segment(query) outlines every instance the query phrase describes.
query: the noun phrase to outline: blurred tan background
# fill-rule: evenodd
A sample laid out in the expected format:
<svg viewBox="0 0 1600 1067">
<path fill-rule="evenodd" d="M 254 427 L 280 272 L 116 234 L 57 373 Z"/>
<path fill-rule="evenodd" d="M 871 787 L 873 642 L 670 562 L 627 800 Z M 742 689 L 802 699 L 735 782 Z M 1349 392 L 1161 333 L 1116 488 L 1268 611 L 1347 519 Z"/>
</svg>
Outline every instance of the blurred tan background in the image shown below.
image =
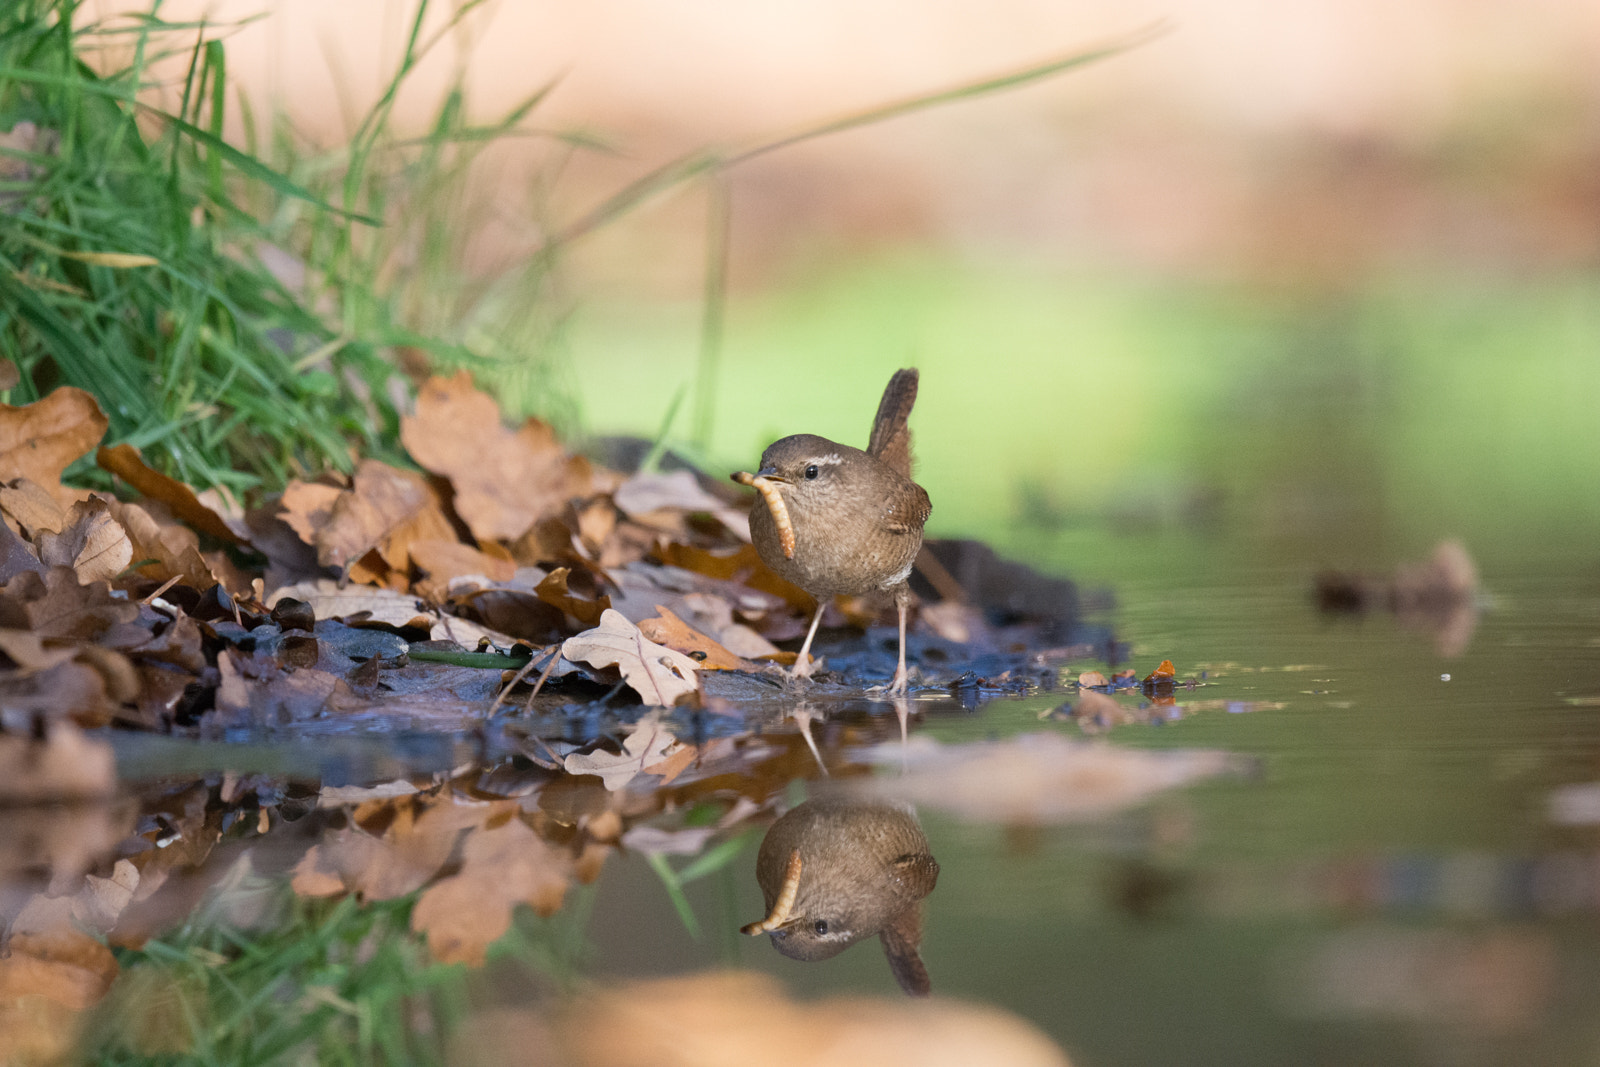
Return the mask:
<svg viewBox="0 0 1600 1067">
<path fill-rule="evenodd" d="M 1132 0 L 996 0 L 983 4 L 927 0 L 701 0 L 693 4 L 616 0 L 570 4 L 500 0 L 470 14 L 411 80 L 400 106 L 420 127 L 443 88 L 463 71 L 472 109 L 486 120 L 512 100 L 554 82 L 528 125 L 547 132 L 583 131 L 608 142 L 603 152 L 531 137 L 494 154 L 493 185 L 471 267 L 489 272 L 647 169 L 704 144 L 737 146 L 840 113 L 990 75 L 1163 23 L 1165 34 L 1127 54 L 1019 91 L 939 109 L 781 151 L 740 168 L 734 178 L 733 284 L 750 287 L 796 261 L 870 245 L 935 243 L 1194 275 L 1327 284 L 1352 276 L 1416 264 L 1517 271 L 1593 264 L 1600 259 L 1600 5 L 1588 0 Z M 233 22 L 268 13 L 229 36 L 230 74 L 258 108 L 275 99 L 305 134 L 330 145 L 347 137 L 385 84 L 404 43 L 413 5 L 377 0 L 188 0 L 163 6 L 164 17 Z M 684 189 L 588 244 L 574 264 L 589 285 L 626 282 L 663 295 L 690 295 L 701 283 L 704 198 Z M 439 4 L 429 21 L 442 26 L 450 10 Z"/>
</svg>

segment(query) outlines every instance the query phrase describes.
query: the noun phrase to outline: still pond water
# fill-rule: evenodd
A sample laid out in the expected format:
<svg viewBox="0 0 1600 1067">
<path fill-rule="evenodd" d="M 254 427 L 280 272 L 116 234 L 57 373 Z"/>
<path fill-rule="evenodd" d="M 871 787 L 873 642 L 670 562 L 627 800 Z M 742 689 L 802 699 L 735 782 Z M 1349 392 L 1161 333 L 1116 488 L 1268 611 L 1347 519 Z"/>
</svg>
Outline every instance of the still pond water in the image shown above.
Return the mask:
<svg viewBox="0 0 1600 1067">
<path fill-rule="evenodd" d="M 1252 757 L 1244 772 L 1206 781 L 1105 820 L 1019 832 L 924 810 L 921 818 L 943 873 L 928 903 L 923 955 L 938 993 L 1002 1004 L 1045 1028 L 1081 1064 L 1547 1064 L 1595 1062 L 1600 1052 L 1600 784 L 1600 718 L 1600 560 L 1537 558 L 1485 572 L 1483 604 L 1463 653 L 1441 657 L 1434 632 L 1382 614 L 1353 618 L 1320 615 L 1311 594 L 1314 565 L 1293 546 L 1227 540 L 1168 547 L 1187 578 L 1119 584 L 1110 617 L 1143 673 L 1164 657 L 1207 684 L 1177 696 L 1178 719 L 1115 726 L 1112 743 L 1143 748 L 1215 748 Z M 642 862 L 620 865 L 600 888 L 592 929 L 601 973 L 670 972 L 727 958 L 726 939 L 689 940 Z M 877 946 L 865 944 L 825 963 L 791 963 L 761 944 L 733 945 L 738 964 L 769 970 L 811 996 L 841 990 L 892 992 L 895 986 Z M 931 706 L 922 730 L 947 742 L 1037 731 L 1063 694 L 991 702 L 976 712 Z M 727 885 L 690 893 L 701 913 L 726 926 L 763 913 L 747 856 L 730 868 Z"/>
</svg>

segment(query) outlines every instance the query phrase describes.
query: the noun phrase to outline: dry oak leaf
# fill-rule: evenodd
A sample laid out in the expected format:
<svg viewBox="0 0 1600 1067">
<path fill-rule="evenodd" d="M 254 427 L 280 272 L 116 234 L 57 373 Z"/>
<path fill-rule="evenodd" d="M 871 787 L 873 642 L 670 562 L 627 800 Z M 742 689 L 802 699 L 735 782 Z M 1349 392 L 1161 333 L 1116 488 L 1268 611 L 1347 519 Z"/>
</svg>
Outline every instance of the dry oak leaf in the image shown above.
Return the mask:
<svg viewBox="0 0 1600 1067">
<path fill-rule="evenodd" d="M 26 571 L 0 589 L 0 626 L 31 630 L 46 638 L 93 640 L 117 626 L 135 622 L 140 614 L 138 605 L 124 598 L 114 597 L 106 582 L 82 584 L 70 567 L 54 567 L 44 574 Z"/>
<path fill-rule="evenodd" d="M 40 573 L 47 569 L 38 559 L 35 550 L 14 531 L 8 523 L 0 521 L 0 586 L 8 582 L 24 571 Z"/>
<path fill-rule="evenodd" d="M 232 544 L 247 540 L 229 526 L 214 510 L 202 503 L 190 486 L 148 467 L 137 449 L 127 444 L 120 444 L 110 448 L 100 447 L 96 454 L 96 462 L 102 468 L 118 476 L 145 497 L 163 502 L 170 508 L 173 515 L 196 531 Z"/>
<path fill-rule="evenodd" d="M 583 661 L 599 667 L 616 665 L 629 685 L 636 690 L 647 705 L 672 706 L 697 690 L 696 662 L 683 654 L 650 641 L 618 611 L 608 608 L 602 614 L 599 626 L 568 639 L 562 645 L 562 655 L 574 662 Z"/>
<path fill-rule="evenodd" d="M 93 396 L 76 387 L 62 386 L 37 402 L 22 407 L 0 404 L 0 483 L 24 477 L 38 484 L 64 506 L 74 503 L 83 494 L 60 485 L 60 477 L 65 468 L 100 443 L 109 424 Z"/>
<path fill-rule="evenodd" d="M 461 371 L 450 378 L 432 377 L 419 390 L 416 413 L 402 418 L 400 439 L 409 453 L 424 469 L 449 480 L 455 492 L 454 507 L 478 541 L 515 540 L 542 518 L 561 514 L 570 500 L 590 493 L 594 477 L 588 460 L 566 453 L 547 424 L 531 418 L 516 430 L 504 428 L 496 401 L 473 386 L 469 372 Z"/>
<path fill-rule="evenodd" d="M 73 568 L 81 582 L 110 581 L 122 573 L 133 559 L 133 546 L 126 531 L 113 515 L 111 504 L 98 496 L 74 505 L 66 514 L 60 532 L 40 531 L 36 540 L 40 561 L 48 567 L 63 566 Z"/>
<path fill-rule="evenodd" d="M 0 673 L 0 711 L 7 719 L 15 717 L 25 723 L 32 716 L 56 721 L 69 718 L 83 726 L 94 727 L 106 725 L 117 709 L 108 696 L 105 676 L 92 665 L 74 660 L 44 670 L 28 673 Z"/>
<path fill-rule="evenodd" d="M 599 775 L 608 791 L 619 791 L 640 773 L 656 773 L 663 763 L 674 764 L 658 772 L 665 778 L 675 777 L 683 768 L 674 758 L 681 748 L 688 750 L 692 758 L 693 746 L 682 746 L 655 714 L 640 720 L 624 743 L 622 751 L 614 754 L 604 750 L 587 753 L 571 753 L 564 758 L 563 768 L 572 775 Z"/>
<path fill-rule="evenodd" d="M 657 546 L 654 554 L 661 562 L 713 578 L 738 581 L 749 587 L 781 598 L 791 606 L 809 615 L 816 605 L 815 598 L 777 575 L 761 560 L 753 545 L 745 544 L 732 552 L 715 551 L 677 542 Z"/>
<path fill-rule="evenodd" d="M 491 555 L 450 538 L 411 541 L 407 547 L 411 560 L 427 577 L 415 585 L 418 594 L 433 602 L 442 602 L 449 594 L 451 583 L 457 579 L 472 576 L 480 576 L 491 582 L 508 582 L 515 576 L 516 566 L 514 562 Z"/>
<path fill-rule="evenodd" d="M 638 627 L 646 638 L 686 654 L 696 661 L 703 670 L 756 670 L 758 665 L 736 655 L 712 638 L 690 626 L 666 606 L 658 604 L 659 617 L 642 620 Z"/>
<path fill-rule="evenodd" d="M 348 488 L 322 483 L 297 480 L 289 482 L 279 500 L 279 516 L 305 544 L 316 546 L 319 531 L 329 523 L 335 502 Z"/>
<path fill-rule="evenodd" d="M 571 568 L 559 567 L 549 573 L 536 586 L 535 591 L 540 600 L 573 616 L 582 624 L 593 627 L 600 624 L 605 612 L 611 608 L 610 596 L 602 595 L 593 600 L 574 595 L 567 587 Z"/>
<path fill-rule="evenodd" d="M 665 473 L 637 473 L 628 478 L 616 489 L 613 498 L 617 507 L 636 521 L 669 529 L 674 528 L 681 523 L 664 523 L 656 513 L 668 510 L 681 513 L 708 512 L 743 541 L 750 541 L 747 510 L 731 505 L 702 488 L 692 471 L 681 469 Z"/>
<path fill-rule="evenodd" d="M 139 565 L 136 569 L 141 577 L 161 582 L 174 578 L 198 590 L 208 589 L 219 580 L 200 551 L 198 537 L 194 531 L 184 526 L 163 524 L 136 503 L 112 502 L 111 510 L 132 542 L 133 554 Z"/>
<path fill-rule="evenodd" d="M 423 479 L 374 460 L 364 460 L 353 475 L 351 490 L 342 494 L 334 501 L 327 524 L 317 532 L 318 561 L 325 566 L 347 568 L 431 507 L 438 508 L 433 495 Z"/>
<path fill-rule="evenodd" d="M 509 929 L 514 907 L 523 902 L 545 917 L 559 911 L 574 869 L 573 857 L 545 842 L 519 818 L 511 817 L 498 826 L 470 830 L 463 847 L 461 872 L 438 881 L 421 895 L 411 915 L 412 930 L 426 934 L 431 954 L 442 962 L 482 965 L 487 948 Z"/>
<path fill-rule="evenodd" d="M 28 539 L 35 539 L 42 531 L 59 531 L 64 524 L 65 508 L 46 488 L 26 478 L 19 478 L 0 486 L 0 510 Z"/>
</svg>

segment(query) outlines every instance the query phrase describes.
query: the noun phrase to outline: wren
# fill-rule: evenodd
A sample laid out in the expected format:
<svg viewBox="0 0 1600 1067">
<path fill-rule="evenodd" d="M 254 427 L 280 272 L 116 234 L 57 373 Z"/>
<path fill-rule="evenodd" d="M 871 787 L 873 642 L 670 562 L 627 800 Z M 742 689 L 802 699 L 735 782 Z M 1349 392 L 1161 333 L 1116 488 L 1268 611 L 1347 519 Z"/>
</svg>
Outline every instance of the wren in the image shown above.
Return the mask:
<svg viewBox="0 0 1600 1067">
<path fill-rule="evenodd" d="M 880 402 L 865 451 L 805 433 L 774 441 L 763 453 L 759 472 L 733 474 L 734 481 L 757 488 L 763 499 L 750 511 L 751 538 L 762 560 L 779 575 L 819 600 L 791 676 L 806 677 L 812 669 L 808 655 L 828 597 L 892 592 L 898 612 L 899 658 L 889 692 L 903 694 L 907 691 L 906 628 L 910 596 L 907 580 L 918 553 L 932 505 L 925 490 L 911 479 L 911 437 L 908 418 L 917 395 L 918 371 L 904 368 L 893 375 Z"/>
<path fill-rule="evenodd" d="M 911 807 L 887 802 L 823 797 L 801 803 L 769 827 L 758 854 L 756 873 L 769 913 L 766 919 L 741 928 L 748 935 L 769 934 L 774 948 L 789 958 L 811 961 L 831 958 L 856 942 L 877 934 L 896 980 L 909 995 L 927 996 L 932 984 L 920 955 L 924 899 L 935 887 L 940 869 Z"/>
</svg>

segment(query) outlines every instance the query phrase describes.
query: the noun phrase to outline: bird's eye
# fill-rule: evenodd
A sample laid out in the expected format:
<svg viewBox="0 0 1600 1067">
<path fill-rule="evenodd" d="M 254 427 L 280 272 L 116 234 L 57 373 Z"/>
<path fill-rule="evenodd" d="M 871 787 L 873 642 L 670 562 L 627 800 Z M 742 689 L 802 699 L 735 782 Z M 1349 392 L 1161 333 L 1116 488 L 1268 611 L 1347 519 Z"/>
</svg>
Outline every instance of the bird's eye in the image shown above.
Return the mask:
<svg viewBox="0 0 1600 1067">
<path fill-rule="evenodd" d="M 813 464 L 807 466 L 804 472 L 804 477 L 808 480 L 813 480 L 818 477 L 819 471 L 817 465 Z"/>
<path fill-rule="evenodd" d="M 817 920 L 813 925 L 814 932 L 819 936 L 823 936 L 827 934 L 829 929 L 828 923 L 824 920 Z"/>
</svg>

